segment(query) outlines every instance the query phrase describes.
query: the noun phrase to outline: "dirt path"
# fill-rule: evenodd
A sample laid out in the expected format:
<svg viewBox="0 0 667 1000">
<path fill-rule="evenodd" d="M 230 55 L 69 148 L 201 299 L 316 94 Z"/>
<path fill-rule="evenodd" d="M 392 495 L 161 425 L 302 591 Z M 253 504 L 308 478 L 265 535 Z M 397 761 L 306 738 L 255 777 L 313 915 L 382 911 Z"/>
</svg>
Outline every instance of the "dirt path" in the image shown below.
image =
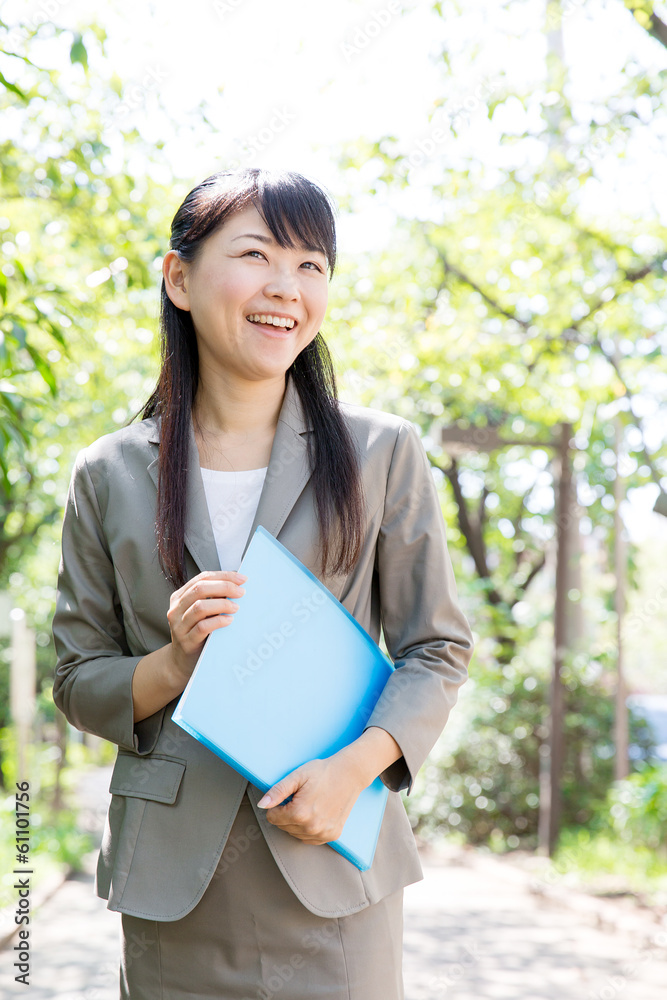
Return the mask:
<svg viewBox="0 0 667 1000">
<path fill-rule="evenodd" d="M 425 879 L 405 889 L 404 975 L 406 1000 L 604 1000 L 663 1000 L 667 994 L 667 932 L 641 935 L 597 929 L 584 913 L 530 892 L 529 881 L 498 861 L 478 858 L 469 852 L 455 851 L 442 856 L 423 855 Z M 107 910 L 104 902 L 94 895 L 91 865 L 86 875 L 67 881 L 36 915 L 32 931 L 31 987 L 15 984 L 11 951 L 0 952 L 0 988 L 2 997 L 21 996 L 34 1000 L 118 1000 L 119 915 Z M 108 772 L 94 773 L 81 794 L 94 824 L 103 816 Z"/>
</svg>

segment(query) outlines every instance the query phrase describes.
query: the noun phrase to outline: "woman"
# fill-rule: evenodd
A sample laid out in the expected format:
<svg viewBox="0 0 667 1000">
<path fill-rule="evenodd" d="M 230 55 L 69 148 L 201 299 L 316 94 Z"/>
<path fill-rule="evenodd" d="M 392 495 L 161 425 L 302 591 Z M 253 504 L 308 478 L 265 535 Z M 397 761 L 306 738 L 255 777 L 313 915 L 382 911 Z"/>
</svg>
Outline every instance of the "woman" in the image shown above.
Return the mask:
<svg viewBox="0 0 667 1000">
<path fill-rule="evenodd" d="M 328 998 L 402 999 L 402 887 L 423 877 L 400 789 L 410 792 L 417 772 L 441 732 L 466 676 L 473 645 L 468 625 L 458 606 L 439 503 L 425 452 L 413 425 L 397 416 L 337 401 L 334 373 L 320 331 L 336 254 L 334 213 L 324 192 L 299 174 L 248 169 L 211 176 L 191 191 L 175 215 L 162 283 L 162 369 L 141 420 L 96 441 L 77 456 L 65 514 L 54 635 L 58 656 L 53 698 L 72 724 L 118 744 L 110 808 L 98 865 L 96 891 L 122 914 L 121 997 L 142 998 Z M 246 579 L 236 571 L 256 526 L 260 523 L 313 571 L 378 643 L 381 626 L 395 669 L 359 739 L 328 759 L 307 762 L 264 795 L 170 720 L 209 633 L 233 626 Z M 357 797 L 379 774 L 390 791 L 372 868 L 363 873 L 327 845 L 338 837 Z"/>
</svg>

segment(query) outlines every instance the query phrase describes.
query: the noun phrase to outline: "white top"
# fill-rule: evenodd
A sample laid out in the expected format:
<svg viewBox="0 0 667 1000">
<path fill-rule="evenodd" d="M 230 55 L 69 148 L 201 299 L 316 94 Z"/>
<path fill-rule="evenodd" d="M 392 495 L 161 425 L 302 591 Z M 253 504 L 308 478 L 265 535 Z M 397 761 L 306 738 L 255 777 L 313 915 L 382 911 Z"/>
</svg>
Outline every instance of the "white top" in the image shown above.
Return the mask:
<svg viewBox="0 0 667 1000">
<path fill-rule="evenodd" d="M 236 471 L 201 469 L 206 498 L 221 569 L 238 571 L 244 549 L 253 522 L 268 467 L 257 469 Z"/>
</svg>

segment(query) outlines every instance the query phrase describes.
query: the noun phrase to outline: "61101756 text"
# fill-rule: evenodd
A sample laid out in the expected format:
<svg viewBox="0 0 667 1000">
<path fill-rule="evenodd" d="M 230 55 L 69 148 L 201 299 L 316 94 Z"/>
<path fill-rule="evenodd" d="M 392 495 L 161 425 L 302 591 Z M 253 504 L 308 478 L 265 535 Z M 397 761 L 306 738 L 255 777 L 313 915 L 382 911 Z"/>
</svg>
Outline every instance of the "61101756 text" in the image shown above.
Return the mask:
<svg viewBox="0 0 667 1000">
<path fill-rule="evenodd" d="M 32 869 L 25 867 L 29 864 L 30 836 L 30 804 L 29 781 L 16 782 L 16 862 L 18 866 L 12 872 L 19 877 L 13 885 L 19 895 L 15 915 L 15 923 L 20 928 L 18 932 L 19 941 L 13 948 L 17 960 L 13 963 L 18 972 L 14 980 L 29 986 L 30 966 L 30 930 L 30 877 L 33 873 Z"/>
</svg>

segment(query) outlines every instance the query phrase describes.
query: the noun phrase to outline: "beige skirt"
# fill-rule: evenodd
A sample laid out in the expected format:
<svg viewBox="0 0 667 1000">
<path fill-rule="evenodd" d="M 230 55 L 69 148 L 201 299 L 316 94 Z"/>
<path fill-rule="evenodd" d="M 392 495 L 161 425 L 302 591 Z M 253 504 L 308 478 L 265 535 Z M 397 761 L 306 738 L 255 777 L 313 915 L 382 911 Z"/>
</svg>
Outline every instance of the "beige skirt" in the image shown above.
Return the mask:
<svg viewBox="0 0 667 1000">
<path fill-rule="evenodd" d="M 354 914 L 338 918 L 319 917 L 303 906 L 284 878 L 264 840 L 247 794 L 241 803 L 216 872 L 197 906 L 180 920 L 163 922 L 122 915 L 121 1000 L 311 1000 L 325 997 L 329 1000 L 404 1000 L 402 969 L 403 889 Z"/>
</svg>

